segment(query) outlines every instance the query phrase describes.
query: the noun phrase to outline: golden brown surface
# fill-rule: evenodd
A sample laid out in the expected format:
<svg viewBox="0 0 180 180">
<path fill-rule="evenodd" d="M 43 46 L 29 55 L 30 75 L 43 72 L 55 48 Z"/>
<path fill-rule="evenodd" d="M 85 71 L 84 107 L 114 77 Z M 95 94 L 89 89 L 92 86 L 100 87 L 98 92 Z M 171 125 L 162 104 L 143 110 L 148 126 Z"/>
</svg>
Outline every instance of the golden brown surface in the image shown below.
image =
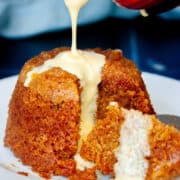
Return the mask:
<svg viewBox="0 0 180 180">
<path fill-rule="evenodd" d="M 24 164 L 30 164 L 34 170 L 39 172 L 42 176 L 49 177 L 49 172 L 53 172 L 56 174 L 70 175 L 74 170 L 75 164 L 72 158 L 76 152 L 77 146 L 79 127 L 80 106 L 79 99 L 79 90 L 77 78 L 58 69 L 52 69 L 47 72 L 37 76 L 37 78 L 30 84 L 30 88 L 25 88 L 22 83 L 23 82 L 18 81 L 9 106 L 9 114 L 6 132 L 5 145 L 10 147 L 17 157 L 18 157 L 22 160 Z M 67 83 L 70 88 L 66 89 Z M 42 83 L 37 84 L 40 80 Z"/>
<path fill-rule="evenodd" d="M 96 172 L 95 174 L 96 168 L 92 168 L 90 169 L 86 169 L 83 171 L 81 171 L 77 170 L 76 173 L 75 173 L 68 178 L 71 180 L 96 180 L 97 176 L 96 178 Z"/>
<path fill-rule="evenodd" d="M 28 88 L 23 86 L 27 74 L 31 69 L 44 63 L 44 61 L 48 60 L 54 57 L 61 51 L 67 50 L 67 48 L 57 48 L 48 52 L 43 52 L 26 63 L 21 72 L 11 99 L 9 106 L 9 112 L 6 130 L 6 135 L 4 141 L 6 146 L 10 147 L 16 156 L 19 157 L 24 164 L 31 165 L 33 170 L 39 173 L 44 177 L 49 178 L 51 174 L 70 176 L 75 173 L 76 165 L 73 157 L 77 150 L 77 144 L 79 137 L 80 105 L 80 94 L 81 92 L 80 83 L 77 77 L 69 73 L 64 71 L 60 68 L 53 68 L 43 73 L 35 75 Z M 99 49 L 95 49 L 95 51 L 104 54 L 107 60 L 102 73 L 102 81 L 99 87 L 98 110 L 97 115 L 98 119 L 103 119 L 108 105 L 110 101 L 117 101 L 121 107 L 121 105 L 127 108 L 134 108 L 150 114 L 154 112 L 144 85 L 139 72 L 133 63 L 125 59 L 119 51 L 114 51 L 110 50 L 103 51 Z M 105 171 L 112 171 L 112 167 L 107 166 Z M 117 119 L 113 120 L 118 124 Z M 101 121 L 98 123 L 106 123 Z"/>
<path fill-rule="evenodd" d="M 180 133 L 178 130 L 171 126 L 166 125 L 157 120 L 154 116 L 152 119 L 153 125 L 152 129 L 150 132 L 149 137 L 149 141 L 151 149 L 151 156 L 149 157 L 148 158 L 150 166 L 149 165 L 149 170 L 147 176 L 147 180 L 157 180 L 155 179 L 161 180 L 172 179 L 173 177 L 180 176 Z"/>
<path fill-rule="evenodd" d="M 107 60 L 102 72 L 102 80 L 99 86 L 98 110 L 97 115 L 98 119 L 102 119 L 103 118 L 106 111 L 106 108 L 109 103 L 109 102 L 114 101 L 118 102 L 120 107 L 121 106 L 128 109 L 134 109 L 142 111 L 144 113 L 150 114 L 154 114 L 154 111 L 151 105 L 148 94 L 145 87 L 144 83 L 141 77 L 141 74 L 133 62 L 129 60 L 122 56 L 122 55 L 123 54 L 118 51 L 114 51 L 112 52 L 108 50 L 104 52 L 106 56 Z"/>
<path fill-rule="evenodd" d="M 80 153 L 82 157 L 88 160 L 96 163 L 97 168 L 105 174 L 113 174 L 113 169 L 116 162 L 116 158 L 114 152 L 114 151 L 119 145 L 120 129 L 124 119 L 122 116 L 121 111 L 119 107 L 113 106 L 109 106 L 106 110 L 106 117 L 103 119 L 97 121 L 96 125 L 88 136 L 87 141 L 84 142 L 81 149 Z"/>
<path fill-rule="evenodd" d="M 39 65 L 39 62 L 51 57 L 45 54 L 40 54 L 39 58 L 36 57 L 26 64 L 20 75 L 9 106 L 9 114 L 6 131 L 5 141 L 5 145 L 10 147 L 17 157 L 21 159 L 24 164 L 31 165 L 33 170 L 38 172 L 45 177 L 50 177 L 50 173 L 65 175 L 67 176 L 71 174 L 75 171 L 75 163 L 72 156 L 76 153 L 77 147 L 77 143 L 79 136 L 80 99 L 79 96 L 80 94 L 79 81 L 75 76 L 63 71 L 59 68 L 54 68 L 41 74 L 37 75 L 31 83 L 29 89 L 23 86 L 25 74 L 23 73 L 33 65 L 31 64 Z"/>
</svg>

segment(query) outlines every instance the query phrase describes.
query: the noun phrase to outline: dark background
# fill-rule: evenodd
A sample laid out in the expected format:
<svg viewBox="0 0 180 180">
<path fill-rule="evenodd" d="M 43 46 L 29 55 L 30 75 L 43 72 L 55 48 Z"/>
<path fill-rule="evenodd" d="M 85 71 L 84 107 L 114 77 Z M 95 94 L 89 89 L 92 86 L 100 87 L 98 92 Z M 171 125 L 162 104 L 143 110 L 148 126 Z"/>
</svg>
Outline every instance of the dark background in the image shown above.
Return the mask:
<svg viewBox="0 0 180 180">
<path fill-rule="evenodd" d="M 133 60 L 140 69 L 140 70 L 159 74 L 171 77 L 180 80 L 180 54 L 179 56 L 180 48 L 180 21 L 167 21 L 154 17 L 142 18 L 144 17 L 137 17 L 136 19 L 130 20 L 126 20 L 113 18 L 109 18 L 95 24 L 92 24 L 85 26 L 78 27 L 78 48 L 82 49 L 100 47 L 104 49 L 111 48 L 115 49 L 116 48 L 122 49 L 125 56 Z M 58 32 L 53 32 L 23 39 L 7 39 L 0 36 L 0 78 L 6 77 L 11 75 L 18 74 L 25 61 L 34 56 L 39 54 L 42 51 L 50 50 L 57 47 L 64 46 L 71 46 L 71 30 L 70 29 Z"/>
</svg>

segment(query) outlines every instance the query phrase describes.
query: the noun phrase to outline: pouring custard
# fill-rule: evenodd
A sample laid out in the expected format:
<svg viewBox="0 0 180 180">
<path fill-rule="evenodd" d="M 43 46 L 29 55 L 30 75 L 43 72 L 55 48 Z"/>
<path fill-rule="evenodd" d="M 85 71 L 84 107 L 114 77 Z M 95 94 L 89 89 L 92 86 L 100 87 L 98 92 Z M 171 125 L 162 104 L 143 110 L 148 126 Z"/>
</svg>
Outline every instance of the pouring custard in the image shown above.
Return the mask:
<svg viewBox="0 0 180 180">
<path fill-rule="evenodd" d="M 130 179 L 156 179 L 160 177 L 166 179 L 179 175 L 179 165 L 180 161 L 179 154 L 180 145 L 178 140 L 180 136 L 178 131 L 174 128 L 165 125 L 156 120 L 151 102 L 140 72 L 132 61 L 125 58 L 120 50 L 109 50 L 94 49 L 86 51 L 77 49 L 76 40 L 76 34 L 78 14 L 80 10 L 88 1 L 86 0 L 65 0 L 65 3 L 70 13 L 72 24 L 72 48 L 57 48 L 47 52 L 43 52 L 26 63 L 21 71 L 14 91 L 9 106 L 8 120 L 4 142 L 7 147 L 11 148 L 12 152 L 21 160 L 23 164 L 31 166 L 33 171 L 38 172 L 42 177 L 49 178 L 53 175 L 59 175 L 67 177 L 72 180 L 83 179 L 89 179 L 93 180 L 97 179 L 97 170 L 105 174 L 111 175 L 116 180 L 123 178 Z M 165 155 L 159 159 L 157 151 L 165 153 Z M 172 151 L 168 151 L 163 145 L 166 142 Z M 164 133 L 161 137 L 161 142 L 158 143 L 159 132 Z M 132 156 L 129 158 L 128 153 L 132 152 Z M 166 172 L 162 171 L 166 166 Z M 156 148 L 157 143 L 160 145 Z"/>
<path fill-rule="evenodd" d="M 27 73 L 27 77 L 24 85 L 27 86 L 31 81 L 33 74 L 39 74 L 44 72 L 54 67 L 59 67 L 68 72 L 77 76 L 80 80 L 80 84 L 82 88 L 81 99 L 81 111 L 80 120 L 81 118 L 80 127 L 80 139 L 78 145 L 78 149 L 81 149 L 82 140 L 85 140 L 88 134 L 92 129 L 94 125 L 95 121 L 95 116 L 97 108 L 96 105 L 96 101 L 98 94 L 98 85 L 101 80 L 101 70 L 105 62 L 105 56 L 101 54 L 96 53 L 92 51 L 87 51 L 77 50 L 77 43 L 76 39 L 77 35 L 77 20 L 79 12 L 82 6 L 84 6 L 89 0 L 65 0 L 65 3 L 69 11 L 71 17 L 72 25 L 72 44 L 71 51 L 67 51 L 59 53 L 56 57 L 47 61 L 40 66 L 34 68 Z"/>
</svg>

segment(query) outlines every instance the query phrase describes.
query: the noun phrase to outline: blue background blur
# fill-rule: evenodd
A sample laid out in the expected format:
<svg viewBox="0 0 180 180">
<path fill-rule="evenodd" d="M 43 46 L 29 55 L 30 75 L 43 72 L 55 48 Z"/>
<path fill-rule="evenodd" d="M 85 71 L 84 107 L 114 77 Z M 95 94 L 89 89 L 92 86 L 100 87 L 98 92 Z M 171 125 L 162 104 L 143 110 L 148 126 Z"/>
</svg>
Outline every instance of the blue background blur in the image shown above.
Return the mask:
<svg viewBox="0 0 180 180">
<path fill-rule="evenodd" d="M 118 48 L 123 50 L 125 56 L 133 60 L 141 70 L 160 74 L 175 78 L 180 80 L 180 57 L 179 53 L 180 49 L 180 9 L 178 8 L 162 14 L 159 16 L 152 16 L 145 18 L 141 17 L 138 11 L 129 10 L 117 7 L 109 0 L 97 0 L 90 0 L 89 4 L 81 11 L 78 30 L 78 48 L 83 48 L 81 49 L 100 47 L 104 49 L 109 48 Z M 9 0 L 5 1 L 0 1 L 0 78 L 5 77 L 19 73 L 20 70 L 25 61 L 43 51 L 62 46 L 71 46 L 71 35 L 70 22 L 67 10 L 64 5 L 63 0 L 43 0 L 22 0 L 12 1 Z"/>
</svg>

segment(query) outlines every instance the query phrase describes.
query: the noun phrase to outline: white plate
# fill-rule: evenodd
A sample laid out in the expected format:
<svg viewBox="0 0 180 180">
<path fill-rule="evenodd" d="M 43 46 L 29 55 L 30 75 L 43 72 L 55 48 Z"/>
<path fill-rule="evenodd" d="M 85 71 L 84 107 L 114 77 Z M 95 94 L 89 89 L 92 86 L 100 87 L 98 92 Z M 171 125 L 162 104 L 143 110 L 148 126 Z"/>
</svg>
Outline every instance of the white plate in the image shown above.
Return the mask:
<svg viewBox="0 0 180 180">
<path fill-rule="evenodd" d="M 9 179 L 17 180 L 21 180 L 40 179 L 38 175 L 32 172 L 29 167 L 22 165 L 14 155 L 10 152 L 11 151 L 3 146 L 4 129 L 5 131 L 6 122 L 8 107 L 8 103 L 11 96 L 12 91 L 14 88 L 17 78 L 17 76 L 12 76 L 14 77 L 7 78 L 0 80 L 0 118 L 1 116 L 0 123 L 0 179 L 5 180 L 11 180 Z M 151 99 L 154 107 L 157 113 L 160 114 L 160 113 L 165 114 L 172 114 L 179 115 L 180 117 L 180 81 L 161 76 L 148 73 L 143 73 L 143 78 L 147 87 Z M 29 176 L 27 177 L 17 174 L 18 171 L 28 172 Z M 62 179 L 64 178 L 56 177 L 52 179 Z"/>
</svg>

